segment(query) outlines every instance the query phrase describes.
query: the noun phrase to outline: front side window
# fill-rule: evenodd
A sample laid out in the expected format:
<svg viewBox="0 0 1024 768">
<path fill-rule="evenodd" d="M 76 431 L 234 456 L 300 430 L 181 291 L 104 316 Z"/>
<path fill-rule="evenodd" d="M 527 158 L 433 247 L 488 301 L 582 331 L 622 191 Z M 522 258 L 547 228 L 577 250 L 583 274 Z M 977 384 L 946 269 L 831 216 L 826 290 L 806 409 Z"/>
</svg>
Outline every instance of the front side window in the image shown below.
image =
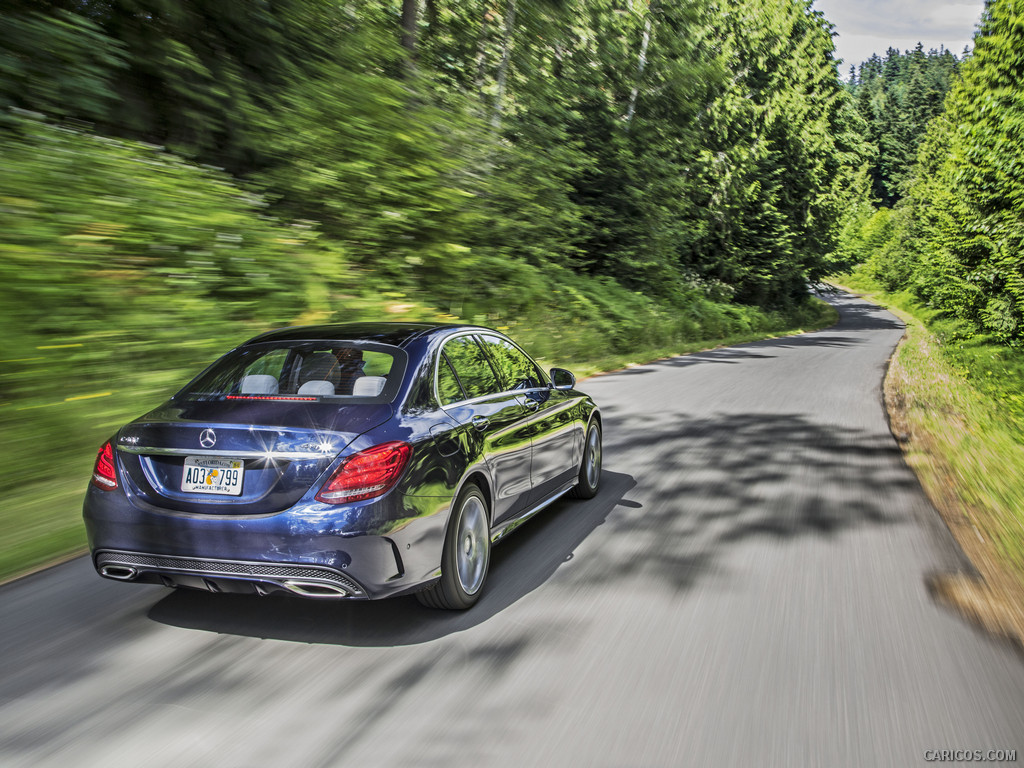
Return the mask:
<svg viewBox="0 0 1024 768">
<path fill-rule="evenodd" d="M 482 337 L 486 349 L 502 381 L 503 390 L 533 389 L 546 386 L 546 380 L 537 365 L 524 353 L 509 341 L 495 336 L 486 335 Z"/>
<path fill-rule="evenodd" d="M 364 398 L 383 399 L 396 387 L 404 369 L 405 353 L 385 345 L 367 345 L 338 341 L 314 342 L 293 341 L 260 343 L 241 347 L 224 356 L 193 382 L 176 395 L 176 399 L 277 399 L 326 400 L 348 398 Z M 386 387 L 392 380 L 396 386 Z"/>
<path fill-rule="evenodd" d="M 471 336 L 461 336 L 446 342 L 443 352 L 451 366 L 468 399 L 480 397 L 499 392 L 502 390 L 498 383 L 493 370 L 478 342 Z"/>
</svg>

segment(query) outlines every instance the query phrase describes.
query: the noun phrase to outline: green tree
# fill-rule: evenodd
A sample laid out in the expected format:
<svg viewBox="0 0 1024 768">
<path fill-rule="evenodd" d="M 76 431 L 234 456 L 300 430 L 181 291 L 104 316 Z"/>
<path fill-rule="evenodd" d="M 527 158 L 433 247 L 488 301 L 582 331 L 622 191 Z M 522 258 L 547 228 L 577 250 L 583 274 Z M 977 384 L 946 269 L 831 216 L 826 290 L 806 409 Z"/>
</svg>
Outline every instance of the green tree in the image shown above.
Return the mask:
<svg viewBox="0 0 1024 768">
<path fill-rule="evenodd" d="M 698 256 L 699 272 L 736 286 L 739 301 L 783 307 L 800 300 L 806 279 L 822 273 L 838 225 L 839 213 L 832 193 L 841 175 L 835 138 L 844 101 L 833 52 L 830 24 L 807 3 L 787 0 L 747 0 L 720 16 L 718 46 L 733 77 L 711 106 L 712 117 L 702 157 L 702 184 L 711 224 Z"/>
<path fill-rule="evenodd" d="M 37 12 L 8 15 L 0 26 L 0 110 L 13 106 L 46 113 L 61 118 L 69 117 L 94 121 L 105 121 L 117 99 L 114 83 L 127 67 L 125 47 L 104 33 L 95 22 L 64 10 L 55 10 L 49 15 Z"/>
<path fill-rule="evenodd" d="M 986 17 L 975 39 L 974 54 L 962 69 L 962 81 L 954 88 L 947 105 L 947 118 L 950 124 L 949 156 L 939 175 L 951 193 L 940 199 L 940 253 L 964 279 L 953 309 L 1004 340 L 1018 344 L 1024 336 L 1024 198 L 1024 95 L 1019 84 L 1024 65 L 1024 0 L 995 0 L 987 6 Z"/>
<path fill-rule="evenodd" d="M 942 112 L 945 97 L 959 67 L 959 61 L 946 49 L 925 51 L 920 42 L 913 51 L 904 53 L 889 47 L 884 60 L 875 55 L 860 66 L 858 76 L 848 87 L 867 126 L 864 136 L 876 149 L 876 155 L 871 167 L 872 194 L 883 206 L 892 207 L 900 200 L 910 179 L 919 148 L 929 122 Z"/>
</svg>

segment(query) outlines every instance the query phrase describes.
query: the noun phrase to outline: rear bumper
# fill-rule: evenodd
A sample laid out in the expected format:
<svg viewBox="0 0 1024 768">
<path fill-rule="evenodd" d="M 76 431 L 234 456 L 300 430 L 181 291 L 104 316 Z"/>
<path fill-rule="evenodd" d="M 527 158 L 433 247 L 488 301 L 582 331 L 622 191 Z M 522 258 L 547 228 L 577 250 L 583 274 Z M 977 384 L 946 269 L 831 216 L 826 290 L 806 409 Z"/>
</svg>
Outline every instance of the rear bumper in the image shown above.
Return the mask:
<svg viewBox="0 0 1024 768">
<path fill-rule="evenodd" d="M 366 590 L 354 580 L 330 568 L 286 564 L 189 558 L 109 550 L 101 550 L 94 553 L 93 562 L 100 575 L 113 580 L 163 584 L 168 587 L 184 587 L 202 589 L 213 592 L 269 594 L 281 592 L 322 599 L 366 599 Z"/>
<path fill-rule="evenodd" d="M 374 599 L 413 592 L 438 579 L 449 503 L 437 498 L 418 499 L 395 494 L 360 508 L 317 504 L 300 505 L 279 513 L 263 516 L 196 515 L 170 512 L 139 503 L 120 491 L 107 492 L 89 488 L 83 511 L 94 566 L 100 575 L 114 580 L 203 589 L 210 591 L 267 594 L 279 592 L 319 599 Z"/>
</svg>

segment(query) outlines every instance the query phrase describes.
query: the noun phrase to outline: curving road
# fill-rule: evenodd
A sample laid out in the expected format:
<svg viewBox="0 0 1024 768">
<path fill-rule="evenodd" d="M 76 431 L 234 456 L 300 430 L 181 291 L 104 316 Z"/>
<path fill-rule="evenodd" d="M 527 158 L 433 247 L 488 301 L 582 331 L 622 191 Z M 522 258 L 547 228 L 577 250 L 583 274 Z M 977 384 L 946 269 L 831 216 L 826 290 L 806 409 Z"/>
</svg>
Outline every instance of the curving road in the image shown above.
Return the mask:
<svg viewBox="0 0 1024 768">
<path fill-rule="evenodd" d="M 930 574 L 967 565 L 910 474 L 887 427 L 879 389 L 887 360 L 903 331 L 891 314 L 841 294 L 841 323 L 825 331 L 657 362 L 585 382 L 606 416 L 604 488 L 593 502 L 560 502 L 495 550 L 489 590 L 475 610 L 457 615 L 428 611 L 410 598 L 363 605 L 167 591 L 100 580 L 84 558 L 0 588 L 0 766 L 402 766 L 922 766 L 940 750 L 1014 750 L 1024 763 L 1024 659 L 1007 645 L 988 639 L 931 601 L 925 583 Z"/>
</svg>

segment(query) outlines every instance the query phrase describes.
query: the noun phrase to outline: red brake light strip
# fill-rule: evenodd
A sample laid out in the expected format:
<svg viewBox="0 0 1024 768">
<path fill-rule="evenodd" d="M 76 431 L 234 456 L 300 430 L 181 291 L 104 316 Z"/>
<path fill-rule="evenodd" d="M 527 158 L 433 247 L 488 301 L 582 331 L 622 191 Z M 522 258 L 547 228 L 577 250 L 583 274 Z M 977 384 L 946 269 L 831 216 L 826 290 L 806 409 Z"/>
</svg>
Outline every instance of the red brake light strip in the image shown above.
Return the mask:
<svg viewBox="0 0 1024 768">
<path fill-rule="evenodd" d="M 282 396 L 260 395 L 227 395 L 225 399 L 232 400 L 249 400 L 272 401 L 316 401 L 320 398 L 315 397 L 299 396 Z"/>
</svg>

